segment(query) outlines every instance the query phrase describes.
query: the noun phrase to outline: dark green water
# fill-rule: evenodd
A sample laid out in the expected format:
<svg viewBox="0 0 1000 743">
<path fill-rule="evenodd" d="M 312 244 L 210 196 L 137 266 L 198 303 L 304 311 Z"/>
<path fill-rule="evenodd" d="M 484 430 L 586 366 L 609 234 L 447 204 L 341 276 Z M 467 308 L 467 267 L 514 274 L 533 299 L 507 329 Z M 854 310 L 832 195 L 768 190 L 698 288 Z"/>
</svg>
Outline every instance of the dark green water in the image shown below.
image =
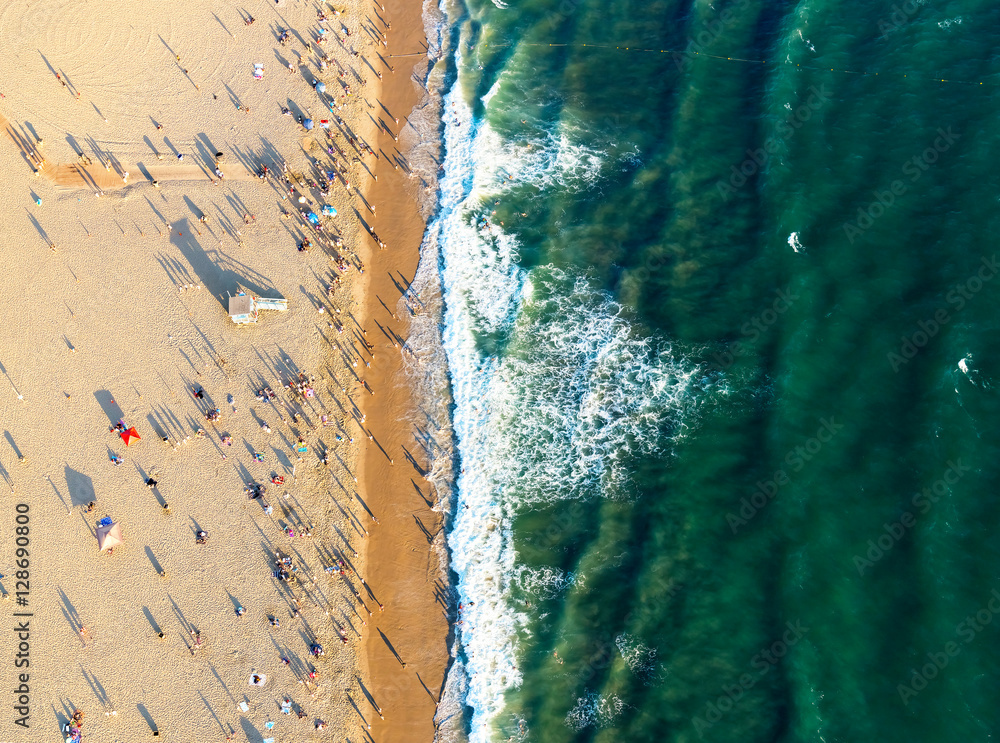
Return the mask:
<svg viewBox="0 0 1000 743">
<path fill-rule="evenodd" d="M 443 206 L 437 225 L 448 306 L 445 337 L 456 393 L 456 428 L 464 470 L 451 542 L 463 602 L 462 668 L 470 674 L 471 739 L 558 741 L 987 741 L 1000 727 L 995 695 L 1000 661 L 1000 567 L 997 484 L 1000 467 L 1000 285 L 997 153 L 1000 142 L 1000 5 L 969 0 L 928 4 L 828 2 L 809 3 L 539 2 L 466 2 L 453 104 L 472 110 L 459 125 L 447 117 Z M 496 671 L 501 653 L 517 668 Z M 635 49 L 703 51 L 674 55 Z"/>
</svg>

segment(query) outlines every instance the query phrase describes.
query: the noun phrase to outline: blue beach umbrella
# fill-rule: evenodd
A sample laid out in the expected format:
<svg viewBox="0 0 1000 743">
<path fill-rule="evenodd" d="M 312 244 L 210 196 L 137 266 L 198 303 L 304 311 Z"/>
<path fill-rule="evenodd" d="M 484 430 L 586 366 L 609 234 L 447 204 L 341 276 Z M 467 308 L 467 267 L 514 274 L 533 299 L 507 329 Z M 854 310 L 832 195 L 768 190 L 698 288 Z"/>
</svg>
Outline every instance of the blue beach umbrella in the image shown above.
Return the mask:
<svg viewBox="0 0 1000 743">
<path fill-rule="evenodd" d="M 318 93 L 325 93 L 326 89 L 326 87 L 325 83 L 321 82 L 316 85 L 316 89 Z"/>
<path fill-rule="evenodd" d="M 310 130 L 314 128 L 314 123 L 312 119 L 306 119 L 303 121 L 303 125 L 306 130 Z"/>
</svg>

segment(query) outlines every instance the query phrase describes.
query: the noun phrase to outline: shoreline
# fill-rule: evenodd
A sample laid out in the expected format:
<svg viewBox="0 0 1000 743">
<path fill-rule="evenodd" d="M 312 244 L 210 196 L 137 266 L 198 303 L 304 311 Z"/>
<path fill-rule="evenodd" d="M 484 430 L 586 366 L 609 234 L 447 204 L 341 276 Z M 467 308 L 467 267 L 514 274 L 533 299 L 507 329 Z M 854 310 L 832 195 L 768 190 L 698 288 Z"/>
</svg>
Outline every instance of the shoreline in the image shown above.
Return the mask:
<svg viewBox="0 0 1000 743">
<path fill-rule="evenodd" d="M 84 71 L 72 48 L 48 43 L 42 60 L 29 60 L 6 91 L 2 159 L 18 197 L 0 209 L 9 236 L 3 244 L 26 264 L 28 278 L 10 297 L 12 321 L 0 342 L 5 370 L 18 398 L 3 402 L 10 447 L 26 458 L 4 478 L 32 507 L 33 528 L 47 544 L 33 563 L 48 594 L 59 576 L 59 598 L 42 602 L 38 633 L 54 641 L 38 651 L 41 669 L 81 663 L 109 692 L 95 704 L 83 677 L 39 676 L 38 701 L 68 697 L 88 713 L 87 735 L 136 737 L 153 728 L 190 739 L 221 733 L 254 738 L 273 714 L 277 734 L 308 739 L 363 738 L 367 722 L 381 740 L 432 741 L 435 704 L 448 660 L 448 617 L 438 604 L 445 565 L 418 525 L 439 533 L 441 517 L 418 471 L 426 460 L 413 436 L 418 403 L 400 351 L 380 331 L 408 334 L 399 291 L 416 272 L 424 226 L 408 175 L 384 158 L 398 143 L 366 115 L 383 116 L 397 136 L 421 93 L 409 76 L 427 60 L 421 5 L 386 5 L 389 48 L 353 41 L 365 61 L 351 62 L 344 44 L 330 53 L 361 85 L 339 115 L 379 152 L 373 183 L 366 163 L 345 158 L 353 189 L 333 188 L 331 198 L 343 215 L 333 225 L 365 265 L 365 274 L 347 273 L 329 296 L 331 264 L 325 250 L 297 252 L 294 245 L 310 228 L 282 218 L 290 205 L 271 184 L 257 185 L 256 164 L 287 162 L 291 172 L 306 175 L 322 138 L 285 124 L 273 103 L 285 101 L 305 114 L 322 110 L 308 86 L 315 63 L 313 9 L 284 5 L 264 20 L 290 30 L 300 43 L 275 49 L 269 23 L 247 24 L 231 9 L 203 24 L 206 9 L 177 9 L 143 21 L 137 40 L 169 28 L 158 54 L 125 56 L 123 78 L 167 80 L 127 99 L 105 83 L 106 66 Z M 235 328 L 225 312 L 224 293 L 239 288 L 286 297 L 290 312 L 265 315 L 255 327 Z M 93 556 L 91 519 L 79 510 L 90 499 L 122 525 L 125 545 L 112 556 Z M 375 348 L 378 362 L 353 368 L 379 394 L 369 399 L 350 378 L 351 310 Z M 351 428 L 350 400 L 363 408 L 375 441 L 334 439 L 321 412 Z M 291 554 L 312 581 L 293 592 L 270 579 L 277 554 Z M 111 409 L 138 425 L 146 441 L 126 450 L 114 436 L 95 435 L 113 421 Z M 274 472 L 286 479 L 273 492 L 274 515 L 239 492 L 248 480 L 267 482 Z M 379 6 L 351 2 L 342 19 L 359 35 L 379 21 Z M 318 580 L 338 555 L 356 548 L 361 555 L 354 578 Z M 315 370 L 318 386 L 311 403 L 281 389 L 287 380 Z M 274 714 L 267 696 L 289 696 L 309 721 Z M 42 69 L 49 58 L 84 94 L 75 99 Z M 238 698 L 250 672 L 269 676 L 267 693 Z M 209 155 L 224 150 L 226 182 L 211 181 Z M 336 306 L 344 309 L 345 338 L 326 332 Z M 206 404 L 224 408 L 219 426 L 200 424 Z M 253 402 L 253 390 L 269 385 L 279 392 L 277 402 Z M 336 490 L 344 472 L 358 475 L 357 495 Z M 326 659 L 310 660 L 303 637 L 327 646 Z M 173 51 L 201 82 L 200 88 L 177 74 Z M 190 539 L 189 522 L 212 535 L 207 547 Z M 370 222 L 390 248 L 380 252 L 363 229 Z M 263 81 L 250 78 L 251 61 L 268 66 Z M 195 629 L 207 646 L 194 652 L 186 640 Z M 301 436 L 313 450 L 296 459 L 294 442 Z M 92 661 L 99 657 L 125 672 L 111 675 Z M 59 301 L 37 302 L 42 281 Z M 63 723 L 68 715 L 54 708 L 43 724 Z M 163 152 L 184 152 L 187 160 L 160 162 Z M 50 446 L 43 432 L 59 430 L 62 446 Z M 294 75 L 269 61 L 298 61 Z M 162 485 L 149 491 L 142 481 L 151 472 Z M 49 161 L 33 175 L 33 151 Z M 289 538 L 307 526 L 315 542 Z M 187 693 L 196 687 L 202 695 L 196 712 Z M 365 218 L 365 202 L 377 205 L 378 219 Z M 383 70 L 383 80 L 373 79 L 364 62 Z M 293 610 L 302 599 L 302 636 Z M 76 164 L 82 150 L 98 167 Z M 150 680 L 139 689 L 128 683 L 135 675 Z M 85 623 L 87 644 L 72 646 Z M 193 33 L 167 24 L 182 17 Z M 337 653 L 338 630 L 351 640 Z M 328 450 L 335 459 L 327 469 L 319 461 Z M 315 661 L 319 682 L 305 675 Z M 323 75 L 333 89 L 335 66 Z M 107 307 L 128 308 L 112 318 Z M 112 633 L 108 611 L 119 617 Z M 397 69 L 387 74 L 380 56 Z"/>
<path fill-rule="evenodd" d="M 377 393 L 363 401 L 371 440 L 362 442 L 361 490 L 378 522 L 365 543 L 365 567 L 373 599 L 386 608 L 373 617 L 373 625 L 363 641 L 357 661 L 382 717 L 371 718 L 371 734 L 383 743 L 430 743 L 436 737 L 435 716 L 449 660 L 446 559 L 442 544 L 443 514 L 438 511 L 432 485 L 423 478 L 429 468 L 419 426 L 414 421 L 420 407 L 418 391 L 405 370 L 405 340 L 409 333 L 408 306 L 403 298 L 416 275 L 426 225 L 416 198 L 407 156 L 399 141 L 413 111 L 425 95 L 412 78 L 427 62 L 422 3 L 411 0 L 387 0 L 384 9 L 390 25 L 385 56 L 395 71 L 383 70 L 381 88 L 370 128 L 379 147 L 374 181 L 367 181 L 363 196 L 382 213 L 363 217 L 387 247 L 381 250 L 373 237 L 363 235 L 366 272 L 359 288 L 363 301 L 362 324 L 376 355 L 368 374 Z"/>
</svg>

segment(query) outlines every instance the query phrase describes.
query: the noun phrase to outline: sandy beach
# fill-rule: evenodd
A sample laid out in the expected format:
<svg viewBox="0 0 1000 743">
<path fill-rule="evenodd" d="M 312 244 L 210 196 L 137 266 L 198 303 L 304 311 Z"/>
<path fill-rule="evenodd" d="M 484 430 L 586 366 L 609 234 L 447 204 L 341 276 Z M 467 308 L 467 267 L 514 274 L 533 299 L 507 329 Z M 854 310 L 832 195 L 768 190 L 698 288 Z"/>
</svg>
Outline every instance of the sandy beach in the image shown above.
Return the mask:
<svg viewBox="0 0 1000 743">
<path fill-rule="evenodd" d="M 175 740 L 432 740 L 434 706 L 445 667 L 447 619 L 439 600 L 440 557 L 429 542 L 440 526 L 420 474 L 423 458 L 413 436 L 414 405 L 400 370 L 406 327 L 400 296 L 415 271 L 422 228 L 405 169 L 393 169 L 391 147 L 420 89 L 409 78 L 416 56 L 393 62 L 387 54 L 422 52 L 418 4 L 255 2 L 241 8 L 218 2 L 16 1 L 0 9 L 0 52 L 10 63 L 0 94 L 0 163 L 7 186 L 0 207 L 0 243 L 8 270 L 0 344 L 0 489 L 10 490 L 0 516 L 3 654 L 7 714 L 0 716 L 0 739 L 16 741 L 52 740 L 77 709 L 84 712 L 83 737 L 120 742 L 156 737 Z M 229 293 L 287 299 L 286 312 L 262 310 L 257 324 L 237 326 L 227 314 Z M 95 532 L 103 517 L 120 525 L 124 543 L 99 555 Z M 318 231 L 303 217 L 327 204 L 338 212 Z M 142 437 L 128 446 L 113 428 L 121 421 Z M 27 714 L 13 712 L 23 682 Z M 310 133 L 298 124 L 298 116 L 316 121 Z M 388 245 L 379 251 L 369 227 Z"/>
<path fill-rule="evenodd" d="M 364 279 L 369 340 L 374 343 L 379 360 L 370 377 L 379 392 L 365 404 L 374 435 L 364 451 L 364 481 L 381 523 L 366 544 L 372 557 L 366 561 L 372 584 L 381 588 L 385 610 L 375 634 L 367 639 L 362 661 L 373 686 L 382 695 L 378 703 L 391 707 L 395 712 L 375 721 L 371 733 L 379 741 L 404 743 L 434 739 L 434 716 L 444 680 L 448 623 L 448 596 L 443 567 L 442 516 L 433 486 L 424 479 L 434 438 L 414 401 L 404 368 L 405 355 L 415 353 L 407 342 L 410 318 L 423 311 L 425 298 L 409 290 L 416 273 L 424 225 L 414 194 L 421 192 L 401 140 L 410 141 L 408 116 L 425 92 L 414 82 L 425 75 L 426 55 L 416 54 L 426 48 L 419 4 L 410 0 L 387 0 L 385 9 L 392 22 L 389 41 L 393 72 L 384 76 L 379 110 L 375 114 L 379 124 L 379 160 L 375 170 L 378 179 L 368 191 L 373 203 L 393 205 L 373 218 L 372 226 L 384 248 L 372 239 Z"/>
</svg>

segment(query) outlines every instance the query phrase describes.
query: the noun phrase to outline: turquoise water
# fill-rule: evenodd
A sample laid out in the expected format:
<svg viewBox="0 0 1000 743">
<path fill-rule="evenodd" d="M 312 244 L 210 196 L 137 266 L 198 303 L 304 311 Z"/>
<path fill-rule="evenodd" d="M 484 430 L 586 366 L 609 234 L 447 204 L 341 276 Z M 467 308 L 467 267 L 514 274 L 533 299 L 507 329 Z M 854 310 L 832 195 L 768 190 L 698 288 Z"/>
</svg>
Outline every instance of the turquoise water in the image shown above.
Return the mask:
<svg viewBox="0 0 1000 743">
<path fill-rule="evenodd" d="M 482 741 L 986 741 L 1000 726 L 995 690 L 1000 654 L 1000 550 L 997 545 L 1000 346 L 998 131 L 1000 6 L 969 0 L 939 3 L 716 3 L 471 0 L 449 12 L 458 40 L 446 98 L 440 209 L 426 238 L 439 249 L 460 472 L 449 540 L 462 608 L 458 652 L 450 680 L 469 708 L 454 737 Z"/>
</svg>

